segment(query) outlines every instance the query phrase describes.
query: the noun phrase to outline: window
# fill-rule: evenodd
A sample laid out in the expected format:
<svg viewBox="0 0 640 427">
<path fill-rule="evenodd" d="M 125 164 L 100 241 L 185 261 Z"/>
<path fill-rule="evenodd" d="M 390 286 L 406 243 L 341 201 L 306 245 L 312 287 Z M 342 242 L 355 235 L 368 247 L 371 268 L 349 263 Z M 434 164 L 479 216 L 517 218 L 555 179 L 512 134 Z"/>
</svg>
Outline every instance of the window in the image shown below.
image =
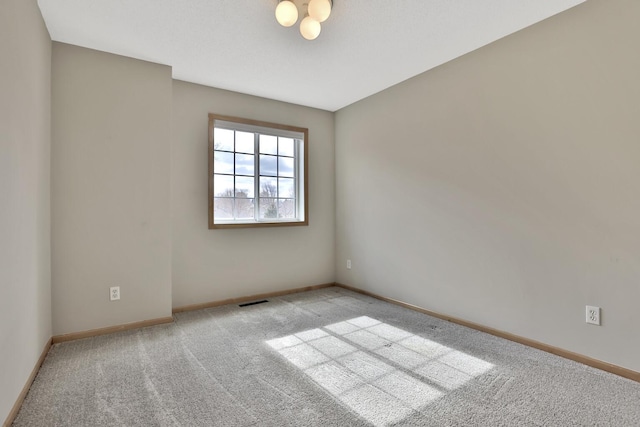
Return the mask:
<svg viewBox="0 0 640 427">
<path fill-rule="evenodd" d="M 209 229 L 226 228 L 251 227 L 308 225 L 307 170 L 307 149 L 308 129 L 231 117 L 209 114 Z"/>
</svg>

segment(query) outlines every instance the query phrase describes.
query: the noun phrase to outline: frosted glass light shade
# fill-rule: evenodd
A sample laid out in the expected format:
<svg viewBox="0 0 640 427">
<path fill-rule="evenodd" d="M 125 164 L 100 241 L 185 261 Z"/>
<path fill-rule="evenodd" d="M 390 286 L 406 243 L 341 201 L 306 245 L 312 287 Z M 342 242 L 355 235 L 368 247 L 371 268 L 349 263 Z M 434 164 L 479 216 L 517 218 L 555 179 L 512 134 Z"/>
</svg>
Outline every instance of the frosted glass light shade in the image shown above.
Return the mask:
<svg viewBox="0 0 640 427">
<path fill-rule="evenodd" d="M 289 0 L 285 0 L 280 2 L 276 8 L 275 14 L 277 20 L 279 24 L 285 27 L 290 27 L 296 23 L 298 19 L 298 11 L 297 7 L 293 2 Z"/>
<path fill-rule="evenodd" d="M 308 12 L 311 17 L 318 22 L 324 22 L 330 16 L 332 5 L 331 0 L 310 0 L 308 7 Z"/>
<path fill-rule="evenodd" d="M 306 16 L 301 22 L 300 27 L 300 32 L 303 37 L 308 40 L 313 40 L 317 38 L 321 31 L 321 26 L 319 22 L 315 20 L 310 16 Z"/>
</svg>

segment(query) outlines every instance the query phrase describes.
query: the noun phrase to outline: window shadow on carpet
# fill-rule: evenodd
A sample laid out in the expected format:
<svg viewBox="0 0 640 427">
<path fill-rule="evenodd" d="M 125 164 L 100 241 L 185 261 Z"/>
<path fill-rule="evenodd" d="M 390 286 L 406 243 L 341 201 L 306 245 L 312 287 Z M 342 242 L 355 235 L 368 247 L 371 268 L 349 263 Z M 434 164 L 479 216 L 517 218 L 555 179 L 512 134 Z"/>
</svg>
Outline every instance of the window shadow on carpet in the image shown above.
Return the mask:
<svg viewBox="0 0 640 427">
<path fill-rule="evenodd" d="M 372 424 L 382 426 L 394 424 L 425 407 L 431 402 L 462 386 L 471 380 L 491 370 L 495 365 L 367 316 L 363 316 L 267 341 L 268 345 L 352 410 Z"/>
</svg>

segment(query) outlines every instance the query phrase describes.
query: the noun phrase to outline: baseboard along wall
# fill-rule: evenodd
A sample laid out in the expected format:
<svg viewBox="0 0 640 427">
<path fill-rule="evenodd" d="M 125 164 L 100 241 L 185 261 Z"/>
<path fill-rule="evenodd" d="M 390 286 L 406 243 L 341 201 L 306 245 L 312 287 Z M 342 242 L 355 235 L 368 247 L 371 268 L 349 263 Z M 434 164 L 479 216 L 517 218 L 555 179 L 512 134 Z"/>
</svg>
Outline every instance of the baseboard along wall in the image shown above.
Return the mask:
<svg viewBox="0 0 640 427">
<path fill-rule="evenodd" d="M 102 328 L 95 329 L 79 332 L 53 336 L 52 339 L 53 344 L 98 336 L 129 330 L 169 323 L 173 323 L 173 316 L 165 317 L 129 323 L 125 324 Z"/>
<path fill-rule="evenodd" d="M 231 304 L 236 304 L 269 298 L 277 297 L 295 293 L 310 291 L 335 286 L 335 283 L 327 283 L 325 284 L 315 285 L 285 290 L 240 297 L 198 304 L 184 306 L 173 308 L 173 313 L 177 313 L 221 306 Z"/>
<path fill-rule="evenodd" d="M 454 317 L 435 312 L 404 302 L 383 296 L 351 286 L 337 283 L 336 286 L 381 300 L 407 308 L 421 313 L 457 324 L 531 347 L 601 370 L 629 379 L 640 382 L 640 372 L 638 372 L 589 357 L 530 339 L 506 332 Z"/>
<path fill-rule="evenodd" d="M 365 295 L 434 317 L 470 328 L 531 347 L 629 379 L 640 382 L 640 372 L 638 372 L 540 342 L 468 321 L 429 310 L 407 303 L 344 284 L 336 283 L 325 283 L 327 284 L 316 285 L 253 295 L 173 308 L 173 313 L 191 311 L 231 304 L 237 304 L 336 286 L 347 290 Z M 174 322 L 172 317 L 165 317 L 120 325 L 61 335 L 53 336 L 47 343 L 33 370 L 2 427 L 10 427 L 15 419 L 26 396 L 48 352 L 53 344 L 129 330 Z"/>
<path fill-rule="evenodd" d="M 52 339 L 50 338 L 46 343 L 42 352 L 32 371 L 12 408 L 3 424 L 3 427 L 10 427 L 17 416 L 30 388 L 38 373 L 40 368 L 46 357 L 52 345 Z"/>
</svg>

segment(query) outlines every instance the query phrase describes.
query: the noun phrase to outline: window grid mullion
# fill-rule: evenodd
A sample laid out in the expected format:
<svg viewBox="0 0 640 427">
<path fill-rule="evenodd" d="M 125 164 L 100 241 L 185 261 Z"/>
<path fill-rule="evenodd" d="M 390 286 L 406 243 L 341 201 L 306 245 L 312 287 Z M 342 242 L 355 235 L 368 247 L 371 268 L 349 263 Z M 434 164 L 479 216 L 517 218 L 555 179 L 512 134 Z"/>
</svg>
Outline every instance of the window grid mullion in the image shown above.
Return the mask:
<svg viewBox="0 0 640 427">
<path fill-rule="evenodd" d="M 254 133 L 254 221 L 259 221 L 260 195 L 259 190 L 260 186 L 259 181 L 260 181 L 259 154 L 259 133 Z"/>
<path fill-rule="evenodd" d="M 294 139 L 294 195 L 295 199 L 294 206 L 295 211 L 294 214 L 297 219 L 299 212 L 299 196 L 300 192 L 298 176 L 299 170 L 299 145 L 300 145 L 298 140 Z"/>
<path fill-rule="evenodd" d="M 236 152 L 236 147 L 237 133 L 235 130 L 233 133 L 234 137 L 233 146 L 233 177 L 232 200 L 232 204 L 233 220 L 237 220 L 236 197 L 236 157 L 237 153 Z"/>
<path fill-rule="evenodd" d="M 279 153 L 280 137 L 276 137 L 276 157 L 275 155 L 276 162 L 276 180 L 275 178 L 276 184 L 275 204 L 276 208 L 276 219 L 280 219 L 279 208 L 279 201 L 280 193 L 279 195 L 280 190 L 279 185 Z"/>
</svg>

